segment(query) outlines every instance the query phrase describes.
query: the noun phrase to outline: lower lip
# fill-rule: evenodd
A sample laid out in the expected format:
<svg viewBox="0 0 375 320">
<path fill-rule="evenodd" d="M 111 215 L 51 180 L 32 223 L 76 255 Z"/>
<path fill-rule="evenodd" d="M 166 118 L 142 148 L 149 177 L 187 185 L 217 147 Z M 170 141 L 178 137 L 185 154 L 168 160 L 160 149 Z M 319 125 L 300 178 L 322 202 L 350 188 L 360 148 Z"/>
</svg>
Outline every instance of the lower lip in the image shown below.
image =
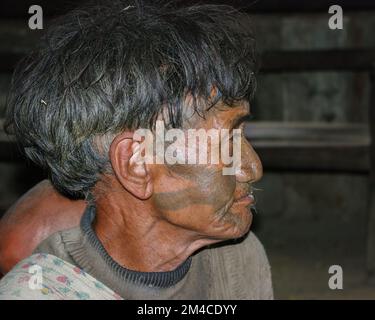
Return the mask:
<svg viewBox="0 0 375 320">
<path fill-rule="evenodd" d="M 234 203 L 239 204 L 245 205 L 249 205 L 253 203 L 254 203 L 254 196 L 250 195 L 243 197 L 235 201 Z"/>
</svg>

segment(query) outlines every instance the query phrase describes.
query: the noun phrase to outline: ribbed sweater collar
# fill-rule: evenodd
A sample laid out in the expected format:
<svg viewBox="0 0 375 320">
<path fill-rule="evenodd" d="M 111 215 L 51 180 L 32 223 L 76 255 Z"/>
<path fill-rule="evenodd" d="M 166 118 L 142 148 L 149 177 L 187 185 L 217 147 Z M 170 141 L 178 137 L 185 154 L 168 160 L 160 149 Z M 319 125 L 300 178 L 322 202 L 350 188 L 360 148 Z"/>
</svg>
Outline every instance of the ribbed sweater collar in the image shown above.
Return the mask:
<svg viewBox="0 0 375 320">
<path fill-rule="evenodd" d="M 112 258 L 107 252 L 95 233 L 92 227 L 92 223 L 96 213 L 95 206 L 89 204 L 81 220 L 81 229 L 90 244 L 100 255 L 112 272 L 114 272 L 121 280 L 130 281 L 138 285 L 163 288 L 171 287 L 180 281 L 186 274 L 189 270 L 191 263 L 191 257 L 190 257 L 174 270 L 166 272 L 141 272 L 128 269 L 122 266 L 112 259 Z"/>
</svg>

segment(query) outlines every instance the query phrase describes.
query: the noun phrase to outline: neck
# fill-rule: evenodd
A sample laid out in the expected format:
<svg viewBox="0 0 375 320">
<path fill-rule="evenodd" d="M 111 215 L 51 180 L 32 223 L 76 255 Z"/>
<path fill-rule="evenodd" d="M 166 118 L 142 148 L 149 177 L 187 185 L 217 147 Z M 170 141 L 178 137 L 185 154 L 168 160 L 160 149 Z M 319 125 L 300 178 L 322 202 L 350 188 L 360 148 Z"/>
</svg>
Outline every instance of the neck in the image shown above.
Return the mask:
<svg viewBox="0 0 375 320">
<path fill-rule="evenodd" d="M 93 228 L 97 236 L 110 256 L 119 264 L 128 269 L 145 272 L 162 272 L 174 270 L 185 261 L 197 250 L 202 247 L 212 243 L 212 240 L 205 239 L 193 232 L 172 224 L 165 220 L 159 212 L 154 208 L 152 196 L 149 200 L 140 200 L 123 190 L 116 192 L 116 188 L 111 188 L 111 192 L 107 192 L 101 195 L 95 195 L 96 215 Z"/>
</svg>

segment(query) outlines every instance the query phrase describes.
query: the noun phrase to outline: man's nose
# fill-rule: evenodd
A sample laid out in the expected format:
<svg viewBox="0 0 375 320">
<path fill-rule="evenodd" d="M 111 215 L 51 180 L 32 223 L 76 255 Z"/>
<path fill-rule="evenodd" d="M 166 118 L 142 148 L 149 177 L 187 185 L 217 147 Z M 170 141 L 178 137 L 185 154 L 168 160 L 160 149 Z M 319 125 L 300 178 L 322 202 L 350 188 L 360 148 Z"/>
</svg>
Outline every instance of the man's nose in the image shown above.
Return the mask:
<svg viewBox="0 0 375 320">
<path fill-rule="evenodd" d="M 247 139 L 243 135 L 241 145 L 241 163 L 240 167 L 236 171 L 236 179 L 238 182 L 249 183 L 255 182 L 261 179 L 263 173 L 263 169 L 261 161 L 259 157 Z"/>
</svg>

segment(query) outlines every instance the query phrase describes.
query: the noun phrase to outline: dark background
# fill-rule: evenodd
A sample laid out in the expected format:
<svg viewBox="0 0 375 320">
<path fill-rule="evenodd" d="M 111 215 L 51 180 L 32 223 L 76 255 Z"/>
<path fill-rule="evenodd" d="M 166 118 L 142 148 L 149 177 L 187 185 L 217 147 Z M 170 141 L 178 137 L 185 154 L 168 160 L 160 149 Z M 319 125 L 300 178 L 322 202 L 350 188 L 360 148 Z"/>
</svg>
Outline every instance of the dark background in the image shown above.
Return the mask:
<svg viewBox="0 0 375 320">
<path fill-rule="evenodd" d="M 255 215 L 253 229 L 265 246 L 271 263 L 276 298 L 295 299 L 313 298 L 318 299 L 375 298 L 375 282 L 372 275 L 375 268 L 375 211 L 374 162 L 375 90 L 371 79 L 375 79 L 375 1 L 323 1 L 273 0 L 239 1 L 200 1 L 200 3 L 220 3 L 231 4 L 250 13 L 254 19 L 251 27 L 255 33 L 261 58 L 261 69 L 256 97 L 252 105 L 253 121 L 246 126 L 246 133 L 264 163 L 264 178 L 256 185 L 259 213 Z M 13 67 L 17 60 L 36 44 L 43 31 L 33 31 L 28 28 L 28 6 L 35 4 L 41 5 L 44 13 L 44 28 L 48 27 L 50 18 L 78 5 L 81 1 L 23 0 L 2 0 L 0 4 L 0 119 L 4 116 L 5 99 Z M 44 177 L 42 172 L 23 159 L 12 140 L 0 130 L 0 216 L 19 196 Z M 329 30 L 328 25 L 328 7 L 333 4 L 341 5 L 344 13 L 344 30 Z M 344 290 L 330 290 L 328 286 L 328 267 L 339 264 L 344 270 Z M 196 1 L 178 1 L 185 4 Z"/>
</svg>

